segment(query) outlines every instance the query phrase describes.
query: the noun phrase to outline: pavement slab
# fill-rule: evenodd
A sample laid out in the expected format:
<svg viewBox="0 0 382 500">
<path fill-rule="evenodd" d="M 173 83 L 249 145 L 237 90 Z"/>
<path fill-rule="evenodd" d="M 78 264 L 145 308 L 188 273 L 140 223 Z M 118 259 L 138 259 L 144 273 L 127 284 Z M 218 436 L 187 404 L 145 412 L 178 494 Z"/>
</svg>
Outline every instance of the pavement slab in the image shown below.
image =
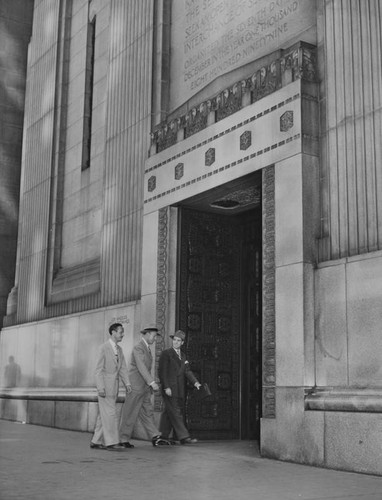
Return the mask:
<svg viewBox="0 0 382 500">
<path fill-rule="evenodd" d="M 335 500 L 382 500 L 382 477 L 320 468 L 261 458 L 257 443 L 249 441 L 202 441 L 195 445 L 182 446 L 178 445 L 154 448 L 148 441 L 133 441 L 135 448 L 117 452 L 89 449 L 91 434 L 0 420 L 0 500 L 102 500 L 111 498 L 115 500 Z"/>
</svg>

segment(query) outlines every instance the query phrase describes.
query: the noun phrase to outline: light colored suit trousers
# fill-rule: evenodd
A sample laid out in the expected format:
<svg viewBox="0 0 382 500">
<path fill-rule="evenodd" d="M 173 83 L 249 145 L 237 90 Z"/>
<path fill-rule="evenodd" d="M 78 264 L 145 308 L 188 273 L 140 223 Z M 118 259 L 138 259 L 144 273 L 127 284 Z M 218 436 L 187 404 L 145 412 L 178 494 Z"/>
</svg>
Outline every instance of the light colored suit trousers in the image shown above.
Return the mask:
<svg viewBox="0 0 382 500">
<path fill-rule="evenodd" d="M 160 435 L 160 433 L 154 422 L 154 411 L 152 403 L 152 394 L 150 385 L 154 380 L 151 374 L 152 358 L 151 352 L 144 340 L 142 340 L 133 348 L 129 370 L 129 377 L 132 388 L 132 392 L 126 395 L 125 401 L 122 408 L 120 428 L 120 432 L 121 442 L 127 442 L 131 438 L 137 419 L 139 419 L 149 438 Z"/>
<path fill-rule="evenodd" d="M 97 361 L 95 373 L 97 390 L 100 391 L 105 390 L 106 397 L 98 397 L 98 406 L 99 410 L 92 440 L 93 444 L 103 444 L 107 446 L 120 443 L 119 434 L 119 417 L 117 409 L 117 400 L 119 388 L 119 380 L 120 378 L 125 386 L 130 385 L 126 362 L 121 348 L 117 345 L 118 359 L 114 352 L 109 340 L 100 346 Z"/>
</svg>

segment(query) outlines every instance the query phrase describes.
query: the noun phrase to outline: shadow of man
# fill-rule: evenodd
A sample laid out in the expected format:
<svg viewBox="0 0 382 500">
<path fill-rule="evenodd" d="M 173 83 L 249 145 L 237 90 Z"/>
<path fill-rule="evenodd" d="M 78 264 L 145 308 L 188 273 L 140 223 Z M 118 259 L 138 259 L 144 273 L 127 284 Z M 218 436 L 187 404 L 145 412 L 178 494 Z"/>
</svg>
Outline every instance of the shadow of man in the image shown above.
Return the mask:
<svg viewBox="0 0 382 500">
<path fill-rule="evenodd" d="M 21 376 L 21 371 L 20 367 L 15 361 L 14 356 L 10 355 L 8 359 L 8 363 L 5 368 L 4 377 L 5 387 L 8 388 L 16 387 L 19 385 Z"/>
</svg>

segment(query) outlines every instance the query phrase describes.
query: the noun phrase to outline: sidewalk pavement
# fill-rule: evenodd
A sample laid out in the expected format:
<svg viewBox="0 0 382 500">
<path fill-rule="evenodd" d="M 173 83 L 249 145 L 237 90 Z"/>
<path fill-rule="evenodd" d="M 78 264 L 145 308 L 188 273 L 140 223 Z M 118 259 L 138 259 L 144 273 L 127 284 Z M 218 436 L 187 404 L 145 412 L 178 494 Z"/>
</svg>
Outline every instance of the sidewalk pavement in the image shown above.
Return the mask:
<svg viewBox="0 0 382 500">
<path fill-rule="evenodd" d="M 330 500 L 382 500 L 382 477 L 317 468 L 260 458 L 257 443 L 246 441 L 202 441 L 195 445 L 154 448 L 149 441 L 133 441 L 135 449 L 118 452 L 89 449 L 90 434 L 24 424 L 0 420 L 0 500 L 7 500 L 123 500 Z"/>
</svg>

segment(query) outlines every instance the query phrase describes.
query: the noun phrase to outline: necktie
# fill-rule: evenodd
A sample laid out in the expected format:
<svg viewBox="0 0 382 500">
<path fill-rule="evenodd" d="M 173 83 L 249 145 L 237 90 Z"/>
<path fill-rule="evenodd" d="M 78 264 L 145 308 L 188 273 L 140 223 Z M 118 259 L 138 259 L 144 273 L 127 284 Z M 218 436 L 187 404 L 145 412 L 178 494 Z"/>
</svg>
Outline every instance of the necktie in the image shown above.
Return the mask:
<svg viewBox="0 0 382 500">
<path fill-rule="evenodd" d="M 179 349 L 177 349 L 176 352 L 179 358 L 180 360 L 181 358 L 181 354 Z"/>
</svg>

